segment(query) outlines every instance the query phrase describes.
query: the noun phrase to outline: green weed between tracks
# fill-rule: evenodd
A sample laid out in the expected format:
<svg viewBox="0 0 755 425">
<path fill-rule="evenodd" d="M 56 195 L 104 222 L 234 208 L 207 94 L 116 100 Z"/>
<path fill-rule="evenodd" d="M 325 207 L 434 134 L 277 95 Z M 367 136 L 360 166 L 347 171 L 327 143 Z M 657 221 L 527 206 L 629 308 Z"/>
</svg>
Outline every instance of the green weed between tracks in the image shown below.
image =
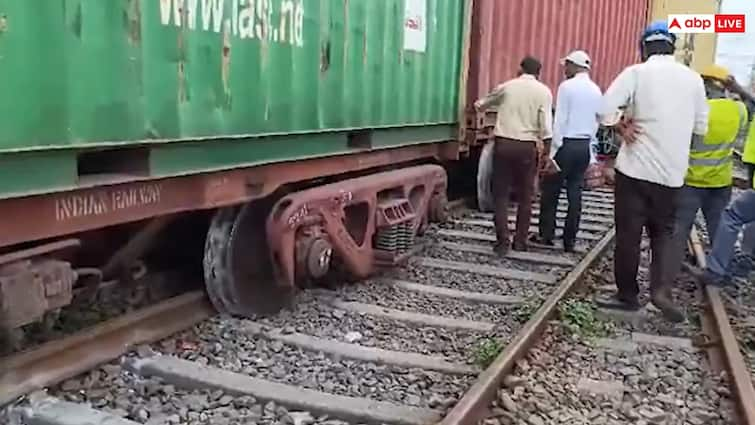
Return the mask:
<svg viewBox="0 0 755 425">
<path fill-rule="evenodd" d="M 614 325 L 609 322 L 605 322 L 596 317 L 594 307 L 592 303 L 572 299 L 562 302 L 559 306 L 559 317 L 563 326 L 572 334 L 588 340 L 609 336 L 614 330 Z M 503 350 L 503 343 L 493 338 L 483 338 L 478 343 L 473 353 L 474 363 L 483 368 L 487 368 Z M 543 300 L 537 296 L 524 301 L 514 313 L 517 320 L 523 323 L 529 320 L 542 304 Z"/>
<path fill-rule="evenodd" d="M 496 339 L 490 338 L 483 338 L 478 344 L 473 355 L 475 363 L 482 368 L 487 368 L 495 359 L 503 349 L 502 343 Z"/>
<path fill-rule="evenodd" d="M 483 368 L 487 368 L 491 364 L 504 348 L 503 344 L 498 340 L 491 338 L 483 338 L 478 343 L 474 350 L 473 357 L 475 364 Z M 521 323 L 527 322 L 543 303 L 543 299 L 537 296 L 533 296 L 521 304 L 513 313 L 516 320 Z"/>
<path fill-rule="evenodd" d="M 514 314 L 515 318 L 518 322 L 523 323 L 527 322 L 543 303 L 543 299 L 539 297 L 535 296 L 528 299 L 517 308 Z"/>
<path fill-rule="evenodd" d="M 613 331 L 614 327 L 613 323 L 601 321 L 595 314 L 596 310 L 592 303 L 571 299 L 561 303 L 559 307 L 559 317 L 564 327 L 572 334 L 588 340 L 609 336 Z"/>
</svg>

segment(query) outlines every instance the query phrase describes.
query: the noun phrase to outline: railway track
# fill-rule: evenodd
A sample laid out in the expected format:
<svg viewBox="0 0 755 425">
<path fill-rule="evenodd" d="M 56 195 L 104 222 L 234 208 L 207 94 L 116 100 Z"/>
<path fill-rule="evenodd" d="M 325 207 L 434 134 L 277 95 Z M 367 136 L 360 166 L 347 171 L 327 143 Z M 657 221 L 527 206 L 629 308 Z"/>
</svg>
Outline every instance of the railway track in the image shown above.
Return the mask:
<svg viewBox="0 0 755 425">
<path fill-rule="evenodd" d="M 752 383 L 755 377 L 743 358 L 739 343 L 732 326 L 720 289 L 711 287 L 700 288 L 703 292 L 707 303 L 706 316 L 703 324 L 713 336 L 717 344 L 712 344 L 709 353 L 710 361 L 714 368 L 727 370 L 730 381 L 730 385 L 734 392 L 738 404 L 741 423 L 749 425 L 755 424 L 755 390 Z M 696 229 L 693 229 L 690 239 L 690 249 L 699 268 L 704 269 L 706 264 L 706 260 L 704 248 Z"/>
<path fill-rule="evenodd" d="M 652 304 L 635 313 L 593 309 L 590 300 L 597 294 L 614 291 L 612 259 L 610 251 L 587 272 L 582 285 L 563 301 L 558 311 L 558 320 L 549 323 L 538 342 L 504 379 L 487 410 L 485 424 L 525 423 L 530 424 L 642 423 L 683 424 L 750 424 L 747 413 L 753 401 L 746 388 L 750 375 L 742 366 L 741 359 L 724 353 L 735 353 L 725 341 L 734 339 L 726 328 L 731 318 L 721 314 L 721 299 L 710 295 L 718 291 L 706 288 L 701 292 L 694 274 L 681 273 L 674 290 L 674 297 L 686 311 L 687 323 L 674 324 L 664 321 Z M 650 252 L 648 241 L 643 242 L 639 279 L 643 294 L 648 291 Z"/>
<path fill-rule="evenodd" d="M 124 423 L 290 423 L 294 425 L 364 423 L 426 424 L 431 422 L 472 423 L 483 418 L 501 383 L 537 341 L 566 295 L 574 290 L 587 271 L 613 241 L 611 191 L 587 191 L 577 253 L 567 254 L 558 249 L 534 246 L 528 253 L 511 252 L 504 260 L 492 255 L 493 229 L 490 215 L 462 210 L 447 223 L 432 227 L 423 238 L 423 249 L 403 268 L 392 270 L 365 283 L 301 292 L 295 309 L 269 318 L 241 319 L 216 315 L 201 293 L 189 293 L 128 316 L 124 316 L 61 341 L 51 342 L 32 351 L 0 360 L 0 403 L 16 402 L 7 414 L 34 423 L 101 423 L 113 419 Z M 53 385 L 46 393 L 34 390 Z M 559 209 L 559 218 L 563 220 L 564 204 Z M 126 353 L 118 362 L 106 363 Z"/>
</svg>

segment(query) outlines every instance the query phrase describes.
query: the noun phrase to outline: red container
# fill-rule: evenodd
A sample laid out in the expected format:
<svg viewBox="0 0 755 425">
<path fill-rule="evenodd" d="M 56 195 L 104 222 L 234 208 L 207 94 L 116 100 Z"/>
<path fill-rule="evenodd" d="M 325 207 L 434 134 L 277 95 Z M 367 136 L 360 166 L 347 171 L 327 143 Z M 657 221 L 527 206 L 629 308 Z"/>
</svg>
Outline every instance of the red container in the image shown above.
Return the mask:
<svg viewBox="0 0 755 425">
<path fill-rule="evenodd" d="M 563 71 L 559 60 L 575 48 L 585 50 L 592 58 L 592 77 L 604 91 L 624 67 L 639 60 L 639 37 L 647 21 L 648 0 L 475 0 L 473 10 L 467 97 L 468 106 L 505 80 L 515 77 L 520 60 L 527 54 L 537 57 L 543 64 L 541 80 L 550 87 L 555 98 L 558 85 L 563 79 Z"/>
</svg>

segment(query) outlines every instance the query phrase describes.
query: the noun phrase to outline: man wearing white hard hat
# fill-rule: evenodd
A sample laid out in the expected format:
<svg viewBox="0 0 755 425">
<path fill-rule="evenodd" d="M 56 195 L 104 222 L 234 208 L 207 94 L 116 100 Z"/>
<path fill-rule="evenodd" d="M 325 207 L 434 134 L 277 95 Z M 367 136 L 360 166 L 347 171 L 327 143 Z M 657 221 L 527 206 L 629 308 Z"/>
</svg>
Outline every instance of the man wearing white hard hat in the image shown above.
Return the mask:
<svg viewBox="0 0 755 425">
<path fill-rule="evenodd" d="M 589 55 L 581 50 L 575 50 L 567 55 L 561 62 L 567 79 L 558 87 L 550 157 L 555 163 L 554 173 L 544 176 L 542 186 L 541 209 L 539 224 L 539 237 L 534 237 L 532 241 L 552 246 L 555 233 L 557 204 L 560 193 L 565 184 L 567 192 L 568 208 L 563 233 L 563 245 L 566 252 L 573 251 L 581 215 L 584 176 L 591 159 L 591 143 L 596 135 L 598 128 L 597 115 L 601 106 L 602 94 L 600 88 L 591 80 L 589 73 L 591 62 Z"/>
</svg>

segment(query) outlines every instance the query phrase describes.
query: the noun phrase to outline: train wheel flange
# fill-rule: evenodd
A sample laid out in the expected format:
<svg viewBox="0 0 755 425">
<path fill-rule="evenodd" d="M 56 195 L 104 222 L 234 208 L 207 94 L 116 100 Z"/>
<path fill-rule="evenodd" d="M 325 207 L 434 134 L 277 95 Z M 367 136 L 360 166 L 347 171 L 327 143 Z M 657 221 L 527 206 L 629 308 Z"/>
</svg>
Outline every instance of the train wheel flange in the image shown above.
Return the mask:
<svg viewBox="0 0 755 425">
<path fill-rule="evenodd" d="M 22 346 L 25 340 L 25 333 L 23 329 L 19 328 L 8 329 L 0 327 L 0 355 L 6 355 L 19 350 Z"/>
<path fill-rule="evenodd" d="M 205 278 L 208 294 L 213 305 L 221 312 L 248 317 L 258 315 L 272 314 L 291 304 L 295 292 L 294 288 L 279 285 L 275 280 L 264 223 L 271 207 L 270 202 L 256 201 L 239 208 L 235 207 L 220 209 L 212 220 L 205 248 Z"/>
</svg>

